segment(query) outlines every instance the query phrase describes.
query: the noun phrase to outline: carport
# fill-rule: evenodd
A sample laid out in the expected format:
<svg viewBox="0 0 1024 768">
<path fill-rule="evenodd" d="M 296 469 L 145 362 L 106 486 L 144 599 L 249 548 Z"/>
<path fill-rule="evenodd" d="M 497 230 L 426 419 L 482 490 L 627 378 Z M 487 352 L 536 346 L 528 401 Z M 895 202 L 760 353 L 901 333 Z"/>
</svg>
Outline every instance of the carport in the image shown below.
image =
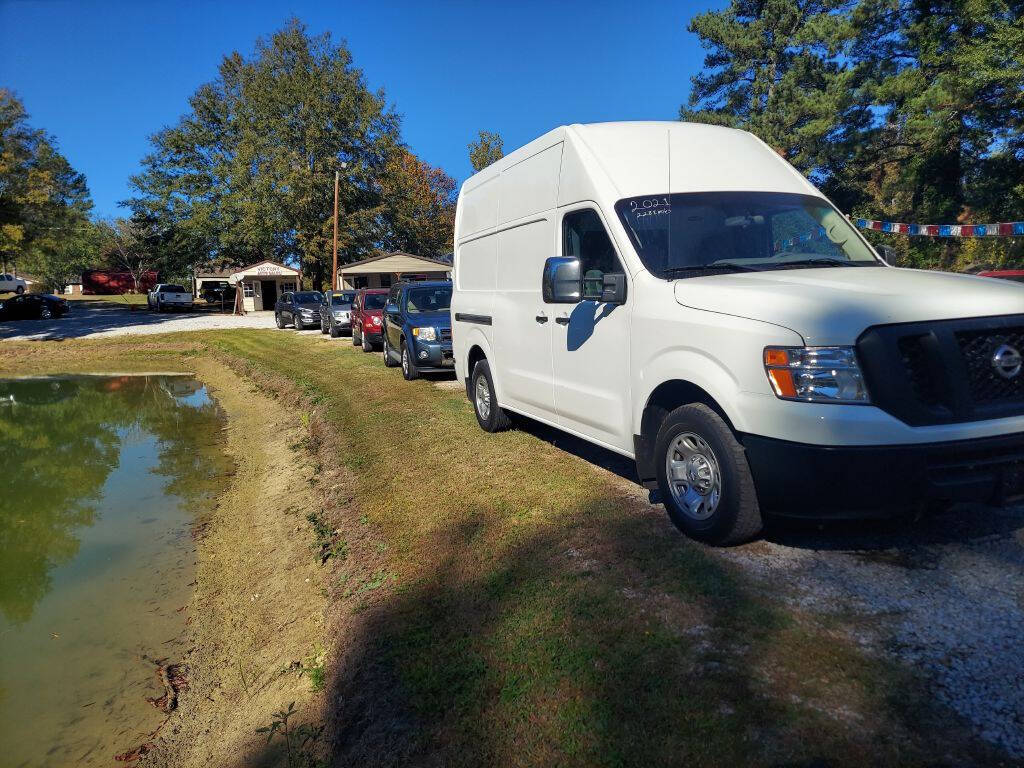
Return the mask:
<svg viewBox="0 0 1024 768">
<path fill-rule="evenodd" d="M 389 287 L 394 283 L 402 279 L 412 280 L 450 279 L 452 267 L 449 263 L 401 252 L 394 252 L 339 266 L 338 271 L 338 290 Z"/>
</svg>

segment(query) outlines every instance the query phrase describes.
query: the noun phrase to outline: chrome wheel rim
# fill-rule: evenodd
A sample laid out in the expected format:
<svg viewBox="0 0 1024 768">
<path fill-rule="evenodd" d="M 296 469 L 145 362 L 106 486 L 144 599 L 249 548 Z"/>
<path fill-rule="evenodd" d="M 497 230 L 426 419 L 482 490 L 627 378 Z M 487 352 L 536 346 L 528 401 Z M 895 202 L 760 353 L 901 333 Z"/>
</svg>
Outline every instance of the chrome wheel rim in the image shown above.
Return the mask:
<svg viewBox="0 0 1024 768">
<path fill-rule="evenodd" d="M 475 389 L 475 403 L 478 415 L 484 421 L 488 421 L 491 410 L 491 396 L 490 391 L 484 376 L 478 376 Z"/>
<path fill-rule="evenodd" d="M 677 506 L 691 519 L 703 521 L 712 516 L 718 507 L 721 497 L 721 473 L 717 459 L 712 449 L 704 439 L 692 432 L 683 432 L 676 436 L 670 444 L 666 456 L 666 475 L 671 494 Z"/>
</svg>

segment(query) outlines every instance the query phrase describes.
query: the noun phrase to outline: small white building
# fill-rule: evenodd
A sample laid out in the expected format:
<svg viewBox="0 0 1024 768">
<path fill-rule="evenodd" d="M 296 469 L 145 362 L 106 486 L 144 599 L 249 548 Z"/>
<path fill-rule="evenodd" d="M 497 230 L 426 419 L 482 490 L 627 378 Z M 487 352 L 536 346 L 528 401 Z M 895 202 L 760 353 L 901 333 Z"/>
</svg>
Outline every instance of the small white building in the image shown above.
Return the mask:
<svg viewBox="0 0 1024 768">
<path fill-rule="evenodd" d="M 196 273 L 194 277 L 193 293 L 197 296 L 201 295 L 205 282 L 220 284 L 226 281 L 231 285 L 241 288 L 243 308 L 246 312 L 254 311 L 273 310 L 278 297 L 284 292 L 297 290 L 301 277 L 300 270 L 269 260 L 259 262 L 235 269 L 216 272 Z"/>
<path fill-rule="evenodd" d="M 337 289 L 342 290 L 389 287 L 398 280 L 426 280 L 451 279 L 451 263 L 425 258 L 402 252 L 394 252 L 339 266 Z"/>
</svg>

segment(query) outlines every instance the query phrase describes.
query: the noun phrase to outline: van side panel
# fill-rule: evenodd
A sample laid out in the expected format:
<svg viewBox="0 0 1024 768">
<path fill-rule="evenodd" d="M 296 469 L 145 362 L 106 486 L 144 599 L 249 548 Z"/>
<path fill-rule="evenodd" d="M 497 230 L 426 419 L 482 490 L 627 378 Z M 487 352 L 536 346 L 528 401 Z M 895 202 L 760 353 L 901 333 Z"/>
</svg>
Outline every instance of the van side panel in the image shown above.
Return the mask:
<svg viewBox="0 0 1024 768">
<path fill-rule="evenodd" d="M 451 309 L 453 334 L 453 353 L 456 363 L 456 374 L 461 381 L 469 375 L 468 364 L 468 354 L 475 342 L 490 355 L 491 329 L 486 320 L 491 314 L 496 276 L 497 235 L 490 234 L 456 245 L 454 276 L 454 290 Z M 476 317 L 474 322 L 468 322 L 464 319 L 467 315 Z"/>
<path fill-rule="evenodd" d="M 503 225 L 554 208 L 556 204 L 559 171 L 562 151 L 562 143 L 558 143 L 508 168 L 501 173 L 499 187 L 498 226 Z"/>
<path fill-rule="evenodd" d="M 545 309 L 541 294 L 541 278 L 545 260 L 554 254 L 554 217 L 549 213 L 546 218 L 502 231 L 497 235 L 498 243 L 497 291 L 494 296 L 492 338 L 495 349 L 496 386 L 501 404 L 528 414 L 553 420 L 553 374 L 551 352 L 552 322 L 538 322 L 537 318 Z"/>
<path fill-rule="evenodd" d="M 463 239 L 496 226 L 498 205 L 499 176 L 495 175 L 488 178 L 482 179 L 470 189 L 464 189 L 460 198 L 458 214 L 458 238 Z"/>
<path fill-rule="evenodd" d="M 595 199 L 594 185 L 580 152 L 578 140 L 567 140 L 563 150 L 558 192 L 558 206 L 561 207 L 582 201 Z"/>
<path fill-rule="evenodd" d="M 459 291 L 486 292 L 488 304 L 495 287 L 496 272 L 497 238 L 494 234 L 481 237 L 459 245 L 459 261 L 456 276 L 456 284 Z"/>
</svg>

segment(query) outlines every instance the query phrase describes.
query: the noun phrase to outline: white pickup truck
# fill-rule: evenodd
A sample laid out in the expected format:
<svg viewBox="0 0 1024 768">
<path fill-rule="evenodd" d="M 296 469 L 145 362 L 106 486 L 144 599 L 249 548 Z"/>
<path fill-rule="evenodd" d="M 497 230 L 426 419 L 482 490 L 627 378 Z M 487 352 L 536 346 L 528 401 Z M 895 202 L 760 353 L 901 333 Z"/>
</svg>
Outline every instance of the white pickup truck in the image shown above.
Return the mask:
<svg viewBox="0 0 1024 768">
<path fill-rule="evenodd" d="M 180 285 L 174 284 L 158 284 L 147 294 L 147 302 L 149 309 L 161 312 L 166 308 L 182 308 L 191 309 L 193 305 L 193 295 Z"/>
<path fill-rule="evenodd" d="M 0 274 L 0 292 L 11 292 L 21 294 L 25 292 L 27 288 L 27 284 L 25 280 L 19 278 L 12 274 Z"/>
</svg>

